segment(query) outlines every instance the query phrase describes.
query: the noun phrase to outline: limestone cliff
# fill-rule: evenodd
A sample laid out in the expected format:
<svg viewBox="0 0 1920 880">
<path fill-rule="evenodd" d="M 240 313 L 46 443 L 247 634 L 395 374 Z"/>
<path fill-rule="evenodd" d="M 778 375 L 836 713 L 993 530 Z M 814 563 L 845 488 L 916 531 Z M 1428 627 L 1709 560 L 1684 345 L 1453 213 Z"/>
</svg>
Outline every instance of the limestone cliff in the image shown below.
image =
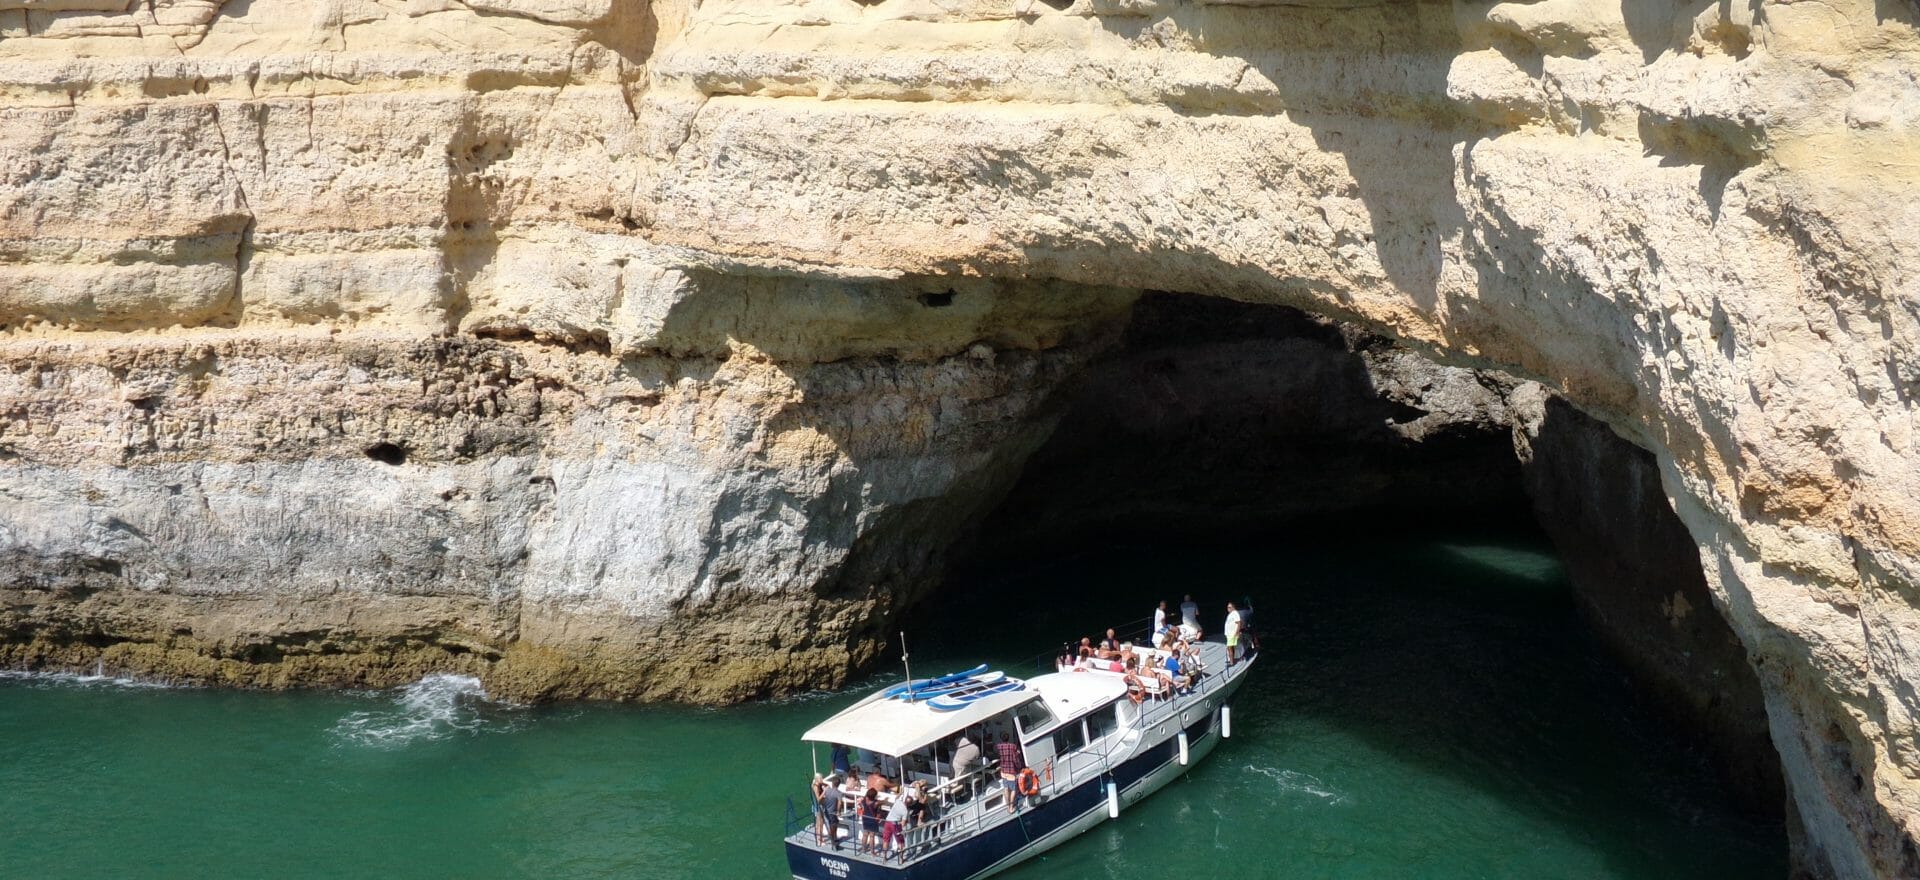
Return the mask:
<svg viewBox="0 0 1920 880">
<path fill-rule="evenodd" d="M 1446 361 L 1539 380 L 1652 455 L 1663 489 L 1701 552 L 1712 598 L 1757 669 L 1811 872 L 1843 876 L 1920 876 L 1920 461 L 1913 425 L 1920 385 L 1920 11 L 1908 0 L 1349 2 L 1345 0 L 707 0 L 322 0 L 0 0 L 0 534 L 9 661 L 59 664 L 95 657 L 212 680 L 379 680 L 464 663 L 521 692 L 726 698 L 828 679 L 874 651 L 871 635 L 1043 438 L 1079 363 L 1107 345 L 1136 290 L 1160 289 L 1292 305 L 1380 332 Z M 710 649 L 688 638 L 700 626 L 722 630 Z"/>
</svg>

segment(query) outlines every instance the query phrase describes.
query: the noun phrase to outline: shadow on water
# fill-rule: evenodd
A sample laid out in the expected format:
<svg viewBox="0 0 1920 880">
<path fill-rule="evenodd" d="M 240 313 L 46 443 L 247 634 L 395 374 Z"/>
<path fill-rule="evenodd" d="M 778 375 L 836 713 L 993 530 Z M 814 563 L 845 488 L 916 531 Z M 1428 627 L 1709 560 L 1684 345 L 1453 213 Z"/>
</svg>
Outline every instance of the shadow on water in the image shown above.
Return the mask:
<svg viewBox="0 0 1920 880">
<path fill-rule="evenodd" d="M 1355 521 L 1346 529 L 1293 530 L 1216 545 L 1134 539 L 1084 546 L 1051 560 L 980 569 L 956 578 L 913 627 L 916 661 L 963 666 L 984 647 L 1002 663 L 1146 614 L 1161 597 L 1175 607 L 1191 591 L 1216 628 L 1229 598 L 1252 597 L 1265 643 L 1264 665 L 1238 702 L 1235 737 L 1186 779 L 1030 868 L 1035 877 L 1093 877 L 1180 863 L 1198 846 L 1223 860 L 1215 877 L 1778 877 L 1787 874 L 1784 829 L 1756 820 L 1722 788 L 1709 765 L 1638 703 L 1625 673 L 1585 631 L 1564 573 L 1542 536 L 1520 527 L 1462 528 L 1437 536 L 1430 525 L 1397 538 L 1391 523 Z"/>
</svg>

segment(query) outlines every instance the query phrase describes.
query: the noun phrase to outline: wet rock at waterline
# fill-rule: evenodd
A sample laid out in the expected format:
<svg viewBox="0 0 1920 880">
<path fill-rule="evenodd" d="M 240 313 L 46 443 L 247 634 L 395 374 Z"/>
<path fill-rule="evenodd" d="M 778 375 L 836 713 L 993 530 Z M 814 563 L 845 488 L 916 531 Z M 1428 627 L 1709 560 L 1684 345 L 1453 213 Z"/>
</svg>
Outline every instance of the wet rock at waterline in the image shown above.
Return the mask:
<svg viewBox="0 0 1920 880">
<path fill-rule="evenodd" d="M 1714 609 L 1754 667 L 1809 873 L 1850 877 L 1919 875 L 1920 457 L 1913 449 L 1920 278 L 1915 7 L 1900 0 L 1715 5 L 1407 2 L 1382 4 L 638 2 L 372 5 L 38 3 L 0 0 L 0 529 L 7 661 L 31 666 L 117 665 L 189 679 L 254 684 L 409 681 L 429 668 L 482 674 L 497 692 L 728 699 L 835 680 L 874 656 L 889 617 L 928 589 L 948 541 L 995 504 L 1142 288 L 1292 305 L 1390 338 L 1448 365 L 1536 380 L 1647 454 L 1706 574 L 1684 617 Z"/>
</svg>

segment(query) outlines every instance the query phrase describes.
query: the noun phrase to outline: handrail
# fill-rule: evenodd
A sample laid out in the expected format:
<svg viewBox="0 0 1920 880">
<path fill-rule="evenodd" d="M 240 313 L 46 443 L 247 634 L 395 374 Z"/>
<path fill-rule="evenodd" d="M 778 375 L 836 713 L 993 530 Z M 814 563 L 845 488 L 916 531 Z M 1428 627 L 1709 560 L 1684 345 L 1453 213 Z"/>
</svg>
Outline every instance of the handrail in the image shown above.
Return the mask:
<svg viewBox="0 0 1920 880">
<path fill-rule="evenodd" d="M 990 806 L 991 796 L 976 794 L 969 801 L 955 804 L 945 797 L 941 798 L 940 816 L 902 830 L 902 849 L 895 853 L 881 856 L 844 849 L 840 853 L 841 857 L 877 861 L 887 860 L 898 856 L 901 861 L 909 861 L 926 854 L 941 838 L 956 834 L 969 835 L 980 830 L 1000 807 Z M 852 813 L 851 804 L 842 808 L 841 826 L 849 829 L 849 836 L 856 839 L 861 832 L 858 817 Z M 804 825 L 790 825 L 787 837 L 791 838 L 811 829 Z M 972 772 L 958 779 L 965 780 L 993 769 L 989 767 Z"/>
<path fill-rule="evenodd" d="M 1151 615 L 1131 621 L 1111 627 L 1122 641 L 1141 644 L 1144 637 L 1151 636 Z M 1049 651 L 1033 656 L 1031 663 L 1042 672 L 1054 672 L 1054 661 L 1064 655 L 1059 651 Z M 1077 646 L 1077 638 L 1062 643 L 1063 647 L 1071 650 Z"/>
</svg>

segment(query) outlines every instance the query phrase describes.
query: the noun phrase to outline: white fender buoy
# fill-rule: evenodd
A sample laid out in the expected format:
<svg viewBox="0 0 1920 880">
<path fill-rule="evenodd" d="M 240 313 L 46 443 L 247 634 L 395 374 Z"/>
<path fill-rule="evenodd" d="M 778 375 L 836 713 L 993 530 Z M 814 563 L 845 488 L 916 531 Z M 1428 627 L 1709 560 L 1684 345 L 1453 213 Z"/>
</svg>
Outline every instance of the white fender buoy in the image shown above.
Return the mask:
<svg viewBox="0 0 1920 880">
<path fill-rule="evenodd" d="M 1120 805 L 1116 780 L 1109 779 L 1107 783 L 1107 811 L 1110 819 L 1117 819 L 1120 811 Z"/>
<path fill-rule="evenodd" d="M 1178 735 L 1179 762 L 1183 767 L 1189 764 L 1189 742 L 1187 732 L 1183 730 Z"/>
<path fill-rule="evenodd" d="M 1230 738 L 1231 734 L 1231 722 L 1230 707 L 1224 704 L 1220 707 L 1222 738 Z"/>
</svg>

